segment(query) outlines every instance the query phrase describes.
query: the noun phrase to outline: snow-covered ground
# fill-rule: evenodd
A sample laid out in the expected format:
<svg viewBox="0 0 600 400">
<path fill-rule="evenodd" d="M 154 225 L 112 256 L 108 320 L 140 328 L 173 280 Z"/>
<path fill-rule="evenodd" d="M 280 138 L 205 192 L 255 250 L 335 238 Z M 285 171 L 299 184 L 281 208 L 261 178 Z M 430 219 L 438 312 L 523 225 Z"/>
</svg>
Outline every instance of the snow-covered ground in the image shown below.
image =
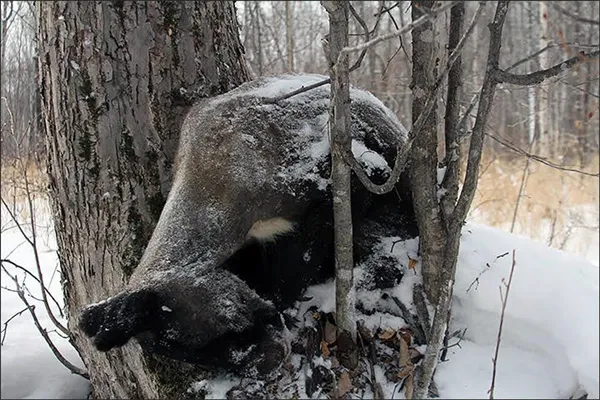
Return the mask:
<svg viewBox="0 0 600 400">
<path fill-rule="evenodd" d="M 436 381 L 442 398 L 488 398 L 501 306 L 499 287 L 509 274 L 512 250 L 516 250 L 516 266 L 509 296 L 497 366 L 495 398 L 567 398 L 587 391 L 589 398 L 599 398 L 599 267 L 579 256 L 552 249 L 531 240 L 482 225 L 470 223 L 464 227 L 454 295 L 452 330 L 468 328 L 460 346 L 449 349 L 449 361 L 442 363 L 436 373 Z M 35 328 L 29 315 L 25 313 L 10 322 L 2 348 L 1 398 L 85 398 L 90 391 L 87 381 L 69 372 L 55 358 Z M 38 220 L 38 225 L 48 229 L 40 229 L 41 262 L 52 293 L 61 302 L 55 242 L 48 217 Z M 1 257 L 10 259 L 35 272 L 35 265 L 31 250 L 16 228 L 8 228 L 6 214 L 2 213 Z M 215 398 L 221 398 L 236 381 L 224 376 L 216 380 L 197 382 L 193 389 L 203 389 Z M 2 323 L 24 307 L 15 293 L 2 290 Z M 332 283 L 310 289 L 313 300 L 321 302 L 322 309 L 333 308 Z M 403 262 L 416 255 L 417 240 L 395 244 L 392 254 Z M 65 340 L 50 334 L 70 362 L 81 365 L 76 353 Z M 384 393 L 403 399 L 404 394 L 385 381 L 382 372 L 376 369 L 378 380 L 384 384 Z M 408 285 L 416 278 L 407 273 L 400 286 L 392 290 L 401 300 L 410 297 L 402 285 Z M 36 310 L 42 324 L 50 330 L 52 325 L 39 304 Z M 384 326 L 397 327 L 401 322 L 391 317 L 385 321 L 371 321 Z M 34 281 L 28 278 L 27 283 L 34 296 L 40 296 Z M 373 300 L 373 292 L 357 293 L 366 303 Z M 382 251 L 390 250 L 393 238 L 382 241 Z M 3 272 L 1 286 L 12 287 L 12 283 Z M 590 252 L 597 254 L 597 247 Z"/>
</svg>

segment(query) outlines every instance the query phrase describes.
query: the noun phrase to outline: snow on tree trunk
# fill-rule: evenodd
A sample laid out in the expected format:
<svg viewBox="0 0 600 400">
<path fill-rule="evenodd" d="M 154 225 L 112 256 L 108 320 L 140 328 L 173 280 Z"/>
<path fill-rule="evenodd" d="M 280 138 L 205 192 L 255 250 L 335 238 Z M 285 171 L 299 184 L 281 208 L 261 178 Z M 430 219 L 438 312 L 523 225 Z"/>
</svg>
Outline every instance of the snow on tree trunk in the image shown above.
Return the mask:
<svg viewBox="0 0 600 400">
<path fill-rule="evenodd" d="M 95 398 L 138 398 L 181 397 L 187 388 L 186 379 L 190 366 L 143 355 L 138 345 L 132 342 L 121 348 L 103 354 L 94 349 L 91 341 L 83 336 L 76 325 L 78 314 L 83 306 L 119 292 L 137 265 L 157 221 L 170 188 L 173 165 L 181 122 L 194 99 L 225 92 L 247 80 L 233 2 L 40 2 L 36 3 L 38 30 L 40 81 L 52 203 L 72 339 L 90 372 Z"/>
</svg>

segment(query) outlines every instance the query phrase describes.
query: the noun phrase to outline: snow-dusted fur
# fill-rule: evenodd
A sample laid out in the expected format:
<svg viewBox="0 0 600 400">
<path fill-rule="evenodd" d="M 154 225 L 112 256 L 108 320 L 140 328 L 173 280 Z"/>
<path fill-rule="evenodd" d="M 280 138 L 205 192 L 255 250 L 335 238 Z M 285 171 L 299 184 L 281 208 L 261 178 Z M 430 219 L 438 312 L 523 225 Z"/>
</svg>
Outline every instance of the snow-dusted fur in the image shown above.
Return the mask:
<svg viewBox="0 0 600 400">
<path fill-rule="evenodd" d="M 191 109 L 182 127 L 173 185 L 150 242 L 126 289 L 102 303 L 88 306 L 81 314 L 80 325 L 100 351 L 123 345 L 134 335 L 147 350 L 173 358 L 202 363 L 213 361 L 236 365 L 248 365 L 257 360 L 259 370 L 273 368 L 268 359 L 282 361 L 274 341 L 279 336 L 279 311 L 298 297 L 307 285 L 330 276 L 333 269 L 333 224 L 331 208 L 328 118 L 330 97 L 329 84 L 271 105 L 263 99 L 284 94 L 326 78 L 318 75 L 286 75 L 261 79 L 245 84 L 227 94 L 204 100 Z M 387 178 L 398 148 L 406 142 L 406 131 L 393 114 L 370 93 L 351 88 L 351 101 L 353 149 L 358 160 L 378 184 Z M 357 257 L 366 256 L 362 250 L 370 248 L 370 240 L 382 233 L 410 236 L 416 234 L 408 188 L 402 183 L 388 196 L 372 196 L 357 181 L 352 185 Z M 242 354 L 236 350 L 258 342 L 251 352 Z M 259 248 L 253 245 L 253 238 L 268 246 Z"/>
</svg>

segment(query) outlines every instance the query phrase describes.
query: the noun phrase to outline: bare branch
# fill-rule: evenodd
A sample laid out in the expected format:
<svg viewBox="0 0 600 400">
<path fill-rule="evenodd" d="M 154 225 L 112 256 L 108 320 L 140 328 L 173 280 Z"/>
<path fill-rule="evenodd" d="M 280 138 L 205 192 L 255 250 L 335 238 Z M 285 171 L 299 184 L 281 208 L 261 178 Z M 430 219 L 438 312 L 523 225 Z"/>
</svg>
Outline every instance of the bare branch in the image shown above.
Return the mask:
<svg viewBox="0 0 600 400">
<path fill-rule="evenodd" d="M 29 311 L 36 327 L 50 348 L 52 352 L 58 360 L 62 364 L 74 374 L 79 375 L 86 379 L 90 379 L 88 372 L 70 363 L 60 352 L 56 347 L 50 338 L 45 328 L 42 327 L 35 312 L 35 305 L 30 305 L 16 277 L 7 273 L 14 282 L 17 288 L 17 293 Z"/>
<path fill-rule="evenodd" d="M 509 1 L 499 1 L 497 5 L 495 14 L 493 20 L 489 26 L 490 34 L 490 42 L 488 52 L 488 61 L 480 96 L 478 111 L 469 146 L 467 168 L 464 183 L 458 200 L 450 219 L 450 228 L 458 233 L 466 216 L 473 199 L 477 185 L 477 181 L 479 173 L 479 166 L 482 153 L 485 127 L 492 104 L 497 84 L 494 71 L 498 69 L 501 44 L 502 31 L 509 5 Z"/>
<path fill-rule="evenodd" d="M 573 19 L 578 22 L 589 24 L 597 25 L 600 26 L 600 21 L 584 18 L 572 13 L 568 10 L 556 4 L 556 2 L 552 1 L 546 1 L 545 3 L 563 14 Z"/>
<path fill-rule="evenodd" d="M 24 272 L 28 275 L 30 276 L 39 283 L 41 284 L 40 280 L 35 275 L 25 268 L 18 264 L 8 259 L 2 259 L 0 262 L 9 264 L 18 269 Z M 58 302 L 48 289 L 44 285 L 44 289 L 53 301 L 58 309 L 61 316 L 62 317 L 64 316 L 61 308 Z"/>
<path fill-rule="evenodd" d="M 495 354 L 493 360 L 493 365 L 492 380 L 490 388 L 488 392 L 490 396 L 489 397 L 490 400 L 494 399 L 494 393 L 496 373 L 497 363 L 504 319 L 506 306 L 513 276 L 515 265 L 516 265 L 515 250 L 513 250 L 512 255 L 512 264 L 509 276 L 508 281 L 505 285 L 506 289 L 506 293 L 503 295 L 501 290 L 502 307 L 499 327 L 496 346 L 495 350 Z"/>
<path fill-rule="evenodd" d="M 563 80 L 559 80 L 559 83 L 583 93 L 591 96 L 595 98 L 600 99 L 600 95 L 597 94 L 587 90 L 581 88 L 576 85 L 570 83 Z"/>
<path fill-rule="evenodd" d="M 576 47 L 581 49 L 586 48 L 590 48 L 594 49 L 599 47 L 598 44 L 585 45 L 577 43 L 569 42 L 560 42 L 562 43 L 551 42 L 541 49 L 522 59 L 514 63 L 503 71 L 507 72 L 533 59 L 542 54 L 550 49 L 557 47 L 568 46 Z"/>
<path fill-rule="evenodd" d="M 369 48 L 383 41 L 388 40 L 406 33 L 423 24 L 432 18 L 432 16 L 443 12 L 453 6 L 457 2 L 450 1 L 437 8 L 432 14 L 424 15 L 401 29 L 381 36 L 378 36 L 367 42 L 353 47 L 346 47 L 341 51 L 337 62 L 343 57 L 351 53 L 361 51 L 366 48 Z"/>
<path fill-rule="evenodd" d="M 568 172 L 572 172 L 588 176 L 595 177 L 599 177 L 600 173 L 592 173 L 572 168 L 559 165 L 552 162 L 536 154 L 532 154 L 509 143 L 503 139 L 490 134 L 486 133 L 486 136 L 511 150 L 520 154 L 535 161 L 539 162 L 550 167 L 560 170 Z"/>
<path fill-rule="evenodd" d="M 549 68 L 522 75 L 509 73 L 501 69 L 497 69 L 494 74 L 494 79 L 499 83 L 507 83 L 516 85 L 527 86 L 538 84 L 549 78 L 556 76 L 578 64 L 589 60 L 596 59 L 600 56 L 600 49 L 586 54 L 583 50 L 578 55 Z"/>
<path fill-rule="evenodd" d="M 371 192 L 377 194 L 383 194 L 387 193 L 393 189 L 405 167 L 412 145 L 414 138 L 418 136 L 434 107 L 438 93 L 446 76 L 458 58 L 468 38 L 472 33 L 477 21 L 482 13 L 486 2 L 480 2 L 478 8 L 470 22 L 469 26 L 462 36 L 456 47 L 449 57 L 448 61 L 445 68 L 438 77 L 429 95 L 424 108 L 422 112 L 413 126 L 411 132 L 408 136 L 410 139 L 403 147 L 398 149 L 395 162 L 390 176 L 386 182 L 380 185 L 374 184 L 367 175 L 351 153 L 344 154 L 344 158 L 349 164 L 363 185 Z M 417 21 L 421 20 L 421 16 Z"/>
<path fill-rule="evenodd" d="M 419 399 L 426 398 L 426 394 L 429 389 L 438 359 L 438 355 L 442 347 L 442 342 L 444 334 L 446 330 L 447 322 L 447 315 L 451 300 L 451 295 L 455 281 L 451 279 L 442 289 L 439 300 L 435 310 L 434 322 L 430 334 L 431 339 L 427 346 L 424 359 L 421 365 L 422 373 L 417 382 L 414 398 Z"/>
<path fill-rule="evenodd" d="M 15 318 L 19 316 L 23 313 L 29 309 L 29 307 L 26 307 L 20 311 L 16 313 L 6 320 L 4 324 L 4 328 L 2 330 L 2 337 L 0 343 L 0 345 L 3 345 L 5 341 L 6 336 L 8 327 L 8 324 Z"/>
<path fill-rule="evenodd" d="M 70 334 L 69 330 L 56 318 L 49 304 L 45 289 L 44 279 L 39 254 L 37 243 L 37 232 L 35 220 L 35 211 L 33 206 L 32 195 L 30 189 L 26 166 L 22 165 L 23 176 L 25 185 L 26 198 L 29 210 L 29 216 L 32 234 L 31 243 L 38 275 L 44 306 L 49 317 L 53 324 L 64 334 L 69 336 Z"/>
<path fill-rule="evenodd" d="M 363 29 L 365 37 L 365 42 L 369 40 L 370 36 L 369 30 L 367 25 L 364 20 L 360 17 L 350 2 L 349 7 L 350 11 L 353 16 Z M 356 62 L 350 67 L 349 72 L 353 72 L 355 70 L 360 67 L 368 49 L 365 48 L 361 53 L 358 58 Z"/>
<path fill-rule="evenodd" d="M 459 90 L 462 85 L 462 62 L 460 54 L 455 63 L 449 71 L 448 76 L 446 103 L 444 122 L 445 148 L 445 156 L 443 162 L 446 168 L 441 186 L 445 191 L 440 200 L 443 221 L 447 225 L 448 218 L 451 214 L 458 198 L 459 182 L 459 167 L 461 150 L 458 138 L 460 125 Z M 450 27 L 448 45 L 449 51 L 454 51 L 459 41 L 464 17 L 465 9 L 464 1 L 451 8 Z"/>
<path fill-rule="evenodd" d="M 266 104 L 274 104 L 280 101 L 285 100 L 294 96 L 331 83 L 331 78 L 327 78 L 312 85 L 302 86 L 298 89 L 286 94 L 279 96 L 271 98 L 266 98 L 262 100 Z M 363 28 L 366 42 L 370 39 L 370 33 L 366 24 L 358 14 L 354 8 L 350 4 L 350 10 L 354 17 Z M 348 69 L 350 73 L 354 71 L 360 67 L 368 49 L 369 48 L 365 48 L 361 53 L 359 57 L 355 63 Z M 380 22 L 378 18 L 376 25 Z"/>
<path fill-rule="evenodd" d="M 383 14 L 384 13 L 388 13 L 392 10 L 400 5 L 400 2 L 397 2 L 391 6 L 386 8 L 382 7 L 382 8 L 379 12 L 374 14 L 374 16 L 379 16 Z"/>
<path fill-rule="evenodd" d="M 22 228 L 15 215 L 11 210 L 8 205 L 5 201 L 3 197 L 0 197 L 0 200 L 6 209 L 10 217 L 15 224 L 17 228 L 20 232 L 26 241 L 32 246 L 33 246 L 33 242 L 32 241 Z"/>
</svg>

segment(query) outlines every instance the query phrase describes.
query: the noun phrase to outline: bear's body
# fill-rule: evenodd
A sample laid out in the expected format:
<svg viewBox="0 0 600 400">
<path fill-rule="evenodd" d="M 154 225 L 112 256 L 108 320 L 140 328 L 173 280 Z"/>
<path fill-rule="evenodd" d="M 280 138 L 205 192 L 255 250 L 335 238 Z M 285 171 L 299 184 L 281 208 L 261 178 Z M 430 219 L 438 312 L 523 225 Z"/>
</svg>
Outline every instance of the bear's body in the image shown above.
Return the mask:
<svg viewBox="0 0 600 400">
<path fill-rule="evenodd" d="M 333 276 L 333 217 L 329 175 L 330 169 L 328 128 L 329 84 L 270 105 L 263 99 L 286 93 L 325 78 L 317 75 L 288 75 L 249 82 L 226 94 L 205 100 L 191 109 L 183 125 L 172 188 L 147 249 L 126 290 L 105 302 L 89 306 L 82 313 L 80 325 L 101 351 L 122 345 L 135 335 L 145 349 L 170 357 L 198 363 L 221 362 L 227 365 L 240 365 L 247 362 L 253 351 L 241 356 L 235 349 L 257 342 L 254 352 L 265 352 L 268 347 L 264 341 L 277 336 L 279 312 L 292 305 L 309 285 Z M 385 181 L 394 162 L 397 148 L 406 142 L 406 132 L 394 115 L 370 94 L 351 88 L 352 137 L 354 155 L 377 184 Z M 398 184 L 396 190 L 382 196 L 373 195 L 354 179 L 352 198 L 356 259 L 365 258 L 379 235 L 413 236 L 417 233 L 406 185 Z"/>
</svg>

